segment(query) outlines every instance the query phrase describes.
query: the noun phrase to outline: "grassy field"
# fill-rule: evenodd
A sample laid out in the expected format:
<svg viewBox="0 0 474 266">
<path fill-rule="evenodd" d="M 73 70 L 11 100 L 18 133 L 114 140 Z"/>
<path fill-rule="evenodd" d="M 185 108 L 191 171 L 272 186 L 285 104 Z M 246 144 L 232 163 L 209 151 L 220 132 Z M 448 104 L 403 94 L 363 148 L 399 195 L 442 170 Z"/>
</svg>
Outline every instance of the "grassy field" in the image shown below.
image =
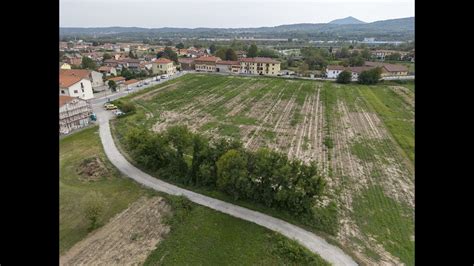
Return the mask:
<svg viewBox="0 0 474 266">
<path fill-rule="evenodd" d="M 62 254 L 79 241 L 87 236 L 90 223 L 85 217 L 85 206 L 87 199 L 93 197 L 101 201 L 104 210 L 100 215 L 97 228 L 107 223 L 110 218 L 126 209 L 128 205 L 134 202 L 142 196 L 158 195 L 165 198 L 172 207 L 173 214 L 167 221 L 171 227 L 171 231 L 150 255 L 146 263 L 148 265 L 164 264 L 183 265 L 225 264 L 232 265 L 242 264 L 247 265 L 280 265 L 297 264 L 328 265 L 324 260 L 292 241 L 257 225 L 212 210 L 189 202 L 176 197 L 165 195 L 142 187 L 138 184 L 120 174 L 110 163 L 106 158 L 101 145 L 97 127 L 93 127 L 64 138 L 60 142 L 60 253 Z M 89 158 L 98 158 L 102 164 L 98 167 L 88 167 L 101 175 L 87 177 L 77 171 L 83 170 L 83 161 L 90 161 Z"/>
<path fill-rule="evenodd" d="M 64 138 L 60 142 L 60 253 L 62 253 L 89 234 L 88 228 L 90 224 L 89 220 L 85 216 L 85 210 L 88 198 L 93 197 L 99 198 L 103 205 L 103 210 L 98 219 L 98 225 L 99 227 L 105 223 L 116 214 L 126 209 L 128 205 L 136 200 L 143 195 L 147 195 L 147 191 L 129 179 L 123 178 L 119 172 L 109 163 L 104 154 L 98 133 L 98 127 L 93 127 Z M 101 165 L 92 169 L 101 175 L 96 179 L 88 179 L 77 172 L 81 169 L 81 163 L 90 158 L 99 158 Z"/>
<path fill-rule="evenodd" d="M 407 265 L 414 265 L 413 255 L 414 251 L 414 235 L 413 214 L 409 207 L 398 203 L 385 195 L 380 187 L 374 186 L 362 192 L 359 196 L 355 198 L 354 209 L 354 219 L 367 235 L 373 235 L 390 252 L 399 257 L 401 261 Z"/>
<path fill-rule="evenodd" d="M 403 262 L 412 264 L 414 255 L 409 244 L 403 242 L 403 252 L 394 249 L 391 241 L 407 240 L 400 234 L 414 230 L 412 218 L 405 219 L 405 213 L 398 209 L 414 210 L 414 187 L 413 174 L 414 150 L 414 107 L 410 103 L 414 94 L 414 84 L 385 83 L 375 86 L 366 86 L 355 84 L 342 85 L 329 82 L 319 82 L 304 80 L 290 80 L 262 77 L 233 77 L 203 74 L 189 74 L 183 77 L 127 97 L 122 100 L 135 102 L 138 107 L 136 115 L 119 119 L 114 124 L 114 131 L 119 141 L 129 128 L 140 126 L 158 131 L 164 130 L 168 126 L 177 124 L 186 125 L 195 131 L 199 131 L 211 137 L 225 137 L 240 139 L 246 148 L 253 150 L 266 147 L 285 153 L 291 158 L 297 158 L 305 162 L 315 160 L 328 183 L 325 202 L 336 202 L 339 222 L 329 219 L 336 228 L 317 225 L 311 226 L 334 236 L 343 247 L 362 254 L 358 259 L 367 263 L 376 263 L 382 260 L 396 264 Z M 379 206 L 391 220 L 385 224 L 387 229 L 395 233 L 387 234 L 360 223 L 355 217 L 359 217 L 361 208 L 353 206 L 364 199 L 368 206 Z M 238 203 L 292 221 L 296 220 L 247 202 Z M 371 187 L 379 188 L 379 197 L 364 196 Z"/>
<path fill-rule="evenodd" d="M 173 203 L 176 215 L 171 221 L 173 228 L 169 236 L 148 258 L 144 265 L 267 265 L 330 265 L 322 259 L 301 246 L 295 242 L 257 225 L 214 211 L 202 206 L 188 203 Z M 177 201 L 176 197 L 172 197 L 172 201 Z"/>
</svg>

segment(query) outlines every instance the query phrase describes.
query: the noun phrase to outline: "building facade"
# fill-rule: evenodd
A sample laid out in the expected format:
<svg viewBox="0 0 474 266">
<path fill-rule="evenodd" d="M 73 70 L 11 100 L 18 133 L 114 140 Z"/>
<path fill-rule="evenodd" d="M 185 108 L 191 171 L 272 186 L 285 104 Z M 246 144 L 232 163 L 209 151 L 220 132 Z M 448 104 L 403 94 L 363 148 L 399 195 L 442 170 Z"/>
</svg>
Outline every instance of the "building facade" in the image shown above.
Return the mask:
<svg viewBox="0 0 474 266">
<path fill-rule="evenodd" d="M 326 69 L 326 77 L 332 79 L 336 79 L 341 72 L 344 71 L 345 67 L 338 65 L 328 65 Z"/>
<path fill-rule="evenodd" d="M 192 58 L 178 58 L 178 59 L 180 70 L 194 70 L 195 68 L 194 59 Z"/>
<path fill-rule="evenodd" d="M 105 66 L 101 66 L 100 68 L 99 66 L 98 72 L 102 73 L 102 75 L 105 74 L 105 76 L 109 76 L 113 74 L 115 77 L 117 74 L 117 72 L 115 68 L 113 67 Z"/>
<path fill-rule="evenodd" d="M 223 61 L 218 61 L 216 64 L 216 72 L 230 73 L 234 73 L 238 74 L 240 71 L 240 65 L 239 61 L 231 61 L 221 60 Z"/>
<path fill-rule="evenodd" d="M 160 58 L 156 60 L 155 60 L 152 65 L 152 73 L 155 74 L 166 74 L 171 75 L 175 73 L 176 72 L 176 68 L 173 64 L 173 61 L 170 60 L 165 58 Z"/>
<path fill-rule="evenodd" d="M 212 56 L 203 56 L 194 60 L 195 68 L 196 71 L 209 72 L 215 72 L 216 70 L 216 63 L 222 60 L 218 57 Z"/>
<path fill-rule="evenodd" d="M 93 98 L 93 91 L 91 81 L 87 78 L 80 77 L 71 75 L 67 75 L 60 73 L 59 88 L 60 92 L 59 94 L 64 96 L 77 97 L 86 100 Z"/>
<path fill-rule="evenodd" d="M 253 58 L 242 58 L 239 60 L 240 64 L 240 73 L 246 74 L 263 75 L 268 75 L 275 76 L 279 74 L 280 70 L 280 62 L 270 58 L 262 57 L 257 57 Z"/>
<path fill-rule="evenodd" d="M 60 95 L 59 104 L 59 114 L 60 134 L 67 134 L 72 131 L 86 126 L 89 124 L 90 118 L 92 111 L 91 105 L 85 100 L 76 97 L 64 96 Z"/>
</svg>

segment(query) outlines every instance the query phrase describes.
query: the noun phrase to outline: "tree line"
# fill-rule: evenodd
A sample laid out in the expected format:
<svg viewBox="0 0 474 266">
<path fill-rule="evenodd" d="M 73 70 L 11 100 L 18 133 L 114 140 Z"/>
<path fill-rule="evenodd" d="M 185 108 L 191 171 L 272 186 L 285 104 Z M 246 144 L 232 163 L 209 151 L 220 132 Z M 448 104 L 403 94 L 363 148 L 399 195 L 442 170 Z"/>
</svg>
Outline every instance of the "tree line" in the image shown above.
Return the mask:
<svg viewBox="0 0 474 266">
<path fill-rule="evenodd" d="M 223 139 L 209 139 L 200 134 L 191 133 L 185 126 L 172 126 L 162 133 L 154 133 L 146 129 L 136 128 L 129 130 L 124 137 L 124 143 L 131 156 L 141 166 L 148 170 L 158 173 L 161 178 L 187 185 L 205 187 L 221 191 L 230 196 L 235 200 L 241 199 L 261 203 L 268 207 L 286 211 L 292 214 L 307 217 L 313 217 L 312 208 L 318 198 L 322 195 L 325 185 L 325 181 L 318 171 L 314 161 L 308 165 L 299 160 L 291 160 L 284 154 L 266 149 L 260 149 L 254 152 L 244 149 L 240 141 Z"/>
</svg>

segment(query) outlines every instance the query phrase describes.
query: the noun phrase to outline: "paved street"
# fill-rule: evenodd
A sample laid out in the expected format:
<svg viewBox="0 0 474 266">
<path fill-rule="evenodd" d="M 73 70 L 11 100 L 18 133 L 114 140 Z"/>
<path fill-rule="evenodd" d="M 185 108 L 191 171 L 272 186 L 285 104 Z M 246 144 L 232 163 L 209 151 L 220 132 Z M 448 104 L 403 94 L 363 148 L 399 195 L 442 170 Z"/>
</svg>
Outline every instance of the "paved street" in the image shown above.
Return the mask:
<svg viewBox="0 0 474 266">
<path fill-rule="evenodd" d="M 150 84 L 139 87 L 134 86 L 132 91 L 127 91 L 124 89 L 123 91 L 112 93 L 110 91 L 106 92 L 103 92 L 95 94 L 95 98 L 90 100 L 90 101 L 93 106 L 105 104 L 104 103 L 108 100 L 106 99 L 110 99 L 110 101 L 123 97 L 131 93 L 142 90 L 149 87 L 154 86 L 175 78 L 180 77 L 188 73 L 187 71 L 181 71 L 183 72 L 178 72 L 172 76 L 167 78 L 168 79 L 160 79 L 160 81 L 155 81 L 151 78 L 144 80 L 140 81 L 143 82 L 148 81 Z"/>
</svg>

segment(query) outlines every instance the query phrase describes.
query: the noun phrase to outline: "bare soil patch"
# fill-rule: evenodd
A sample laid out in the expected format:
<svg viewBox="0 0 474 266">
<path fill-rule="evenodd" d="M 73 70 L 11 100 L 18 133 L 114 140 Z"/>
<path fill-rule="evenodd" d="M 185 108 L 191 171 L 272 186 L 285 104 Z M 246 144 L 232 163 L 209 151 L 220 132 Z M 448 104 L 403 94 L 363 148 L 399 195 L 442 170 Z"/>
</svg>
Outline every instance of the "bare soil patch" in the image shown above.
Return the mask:
<svg viewBox="0 0 474 266">
<path fill-rule="evenodd" d="M 146 198 L 142 197 L 131 205 L 124 211 L 116 216 L 107 224 L 98 230 L 93 232 L 86 238 L 76 244 L 60 258 L 60 265 L 141 265 L 158 244 L 169 231 L 169 227 L 164 222 L 164 218 L 170 214 L 170 208 L 161 197 Z"/>
<path fill-rule="evenodd" d="M 108 170 L 107 168 L 100 158 L 96 157 L 91 157 L 83 160 L 79 166 L 78 165 L 77 171 L 78 175 L 82 178 L 79 178 L 84 181 L 95 181 L 99 180 L 104 177 L 108 176 Z"/>
</svg>

